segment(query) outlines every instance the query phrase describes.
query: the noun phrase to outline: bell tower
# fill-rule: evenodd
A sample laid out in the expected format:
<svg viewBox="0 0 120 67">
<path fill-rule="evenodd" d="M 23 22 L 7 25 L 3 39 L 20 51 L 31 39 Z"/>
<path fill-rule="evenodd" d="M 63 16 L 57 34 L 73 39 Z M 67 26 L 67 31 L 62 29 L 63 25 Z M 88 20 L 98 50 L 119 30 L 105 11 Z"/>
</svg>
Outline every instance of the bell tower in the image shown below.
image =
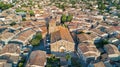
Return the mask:
<svg viewBox="0 0 120 67">
<path fill-rule="evenodd" d="M 51 19 L 49 23 L 49 34 L 56 31 L 56 20 L 55 19 Z"/>
</svg>

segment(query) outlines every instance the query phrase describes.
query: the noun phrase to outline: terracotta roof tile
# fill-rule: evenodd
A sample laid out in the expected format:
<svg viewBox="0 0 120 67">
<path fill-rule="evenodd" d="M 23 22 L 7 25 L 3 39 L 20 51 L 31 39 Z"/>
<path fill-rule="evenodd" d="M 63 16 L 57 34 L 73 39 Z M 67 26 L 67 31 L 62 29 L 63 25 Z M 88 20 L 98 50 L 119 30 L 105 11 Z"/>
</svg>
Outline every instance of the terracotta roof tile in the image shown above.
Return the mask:
<svg viewBox="0 0 120 67">
<path fill-rule="evenodd" d="M 31 66 L 31 65 L 44 66 L 44 65 L 46 62 L 46 53 L 44 51 L 36 50 L 38 51 L 34 51 L 32 52 L 28 61 L 27 67 Z"/>
<path fill-rule="evenodd" d="M 70 33 L 67 28 L 61 27 L 63 26 L 58 26 L 58 31 L 51 33 L 51 42 L 55 42 L 59 40 L 65 40 L 70 42 L 74 42 Z"/>
</svg>

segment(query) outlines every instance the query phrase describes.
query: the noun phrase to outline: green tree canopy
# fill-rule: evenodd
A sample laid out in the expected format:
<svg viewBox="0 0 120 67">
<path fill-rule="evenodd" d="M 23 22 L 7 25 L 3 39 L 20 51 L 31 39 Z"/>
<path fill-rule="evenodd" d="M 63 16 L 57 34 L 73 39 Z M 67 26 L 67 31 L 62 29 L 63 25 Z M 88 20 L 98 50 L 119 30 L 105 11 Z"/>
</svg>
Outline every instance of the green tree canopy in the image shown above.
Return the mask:
<svg viewBox="0 0 120 67">
<path fill-rule="evenodd" d="M 66 54 L 66 56 L 65 56 L 67 60 L 71 59 L 71 55 L 70 54 Z"/>
<path fill-rule="evenodd" d="M 23 62 L 19 63 L 18 67 L 23 67 L 23 63 L 21 63 Z"/>
<path fill-rule="evenodd" d="M 72 15 L 68 15 L 67 18 L 66 22 L 67 20 L 67 22 L 71 22 L 73 18 L 73 16 Z"/>
<path fill-rule="evenodd" d="M 61 18 L 61 23 L 64 24 L 66 22 L 71 22 L 73 18 L 73 17 L 74 16 L 70 15 L 67 16 L 63 14 Z"/>
<path fill-rule="evenodd" d="M 39 45 L 40 41 L 42 38 L 42 37 L 41 33 L 37 33 L 35 37 L 35 38 L 32 39 L 30 43 L 34 46 L 35 46 Z"/>
<path fill-rule="evenodd" d="M 7 4 L 3 2 L 0 2 L 0 9 L 5 10 L 6 9 L 10 9 L 8 8 L 13 7 L 13 5 L 11 4 Z"/>
<path fill-rule="evenodd" d="M 34 16 L 34 13 L 31 9 L 29 12 L 30 16 Z"/>
<path fill-rule="evenodd" d="M 61 19 L 62 24 L 64 24 L 65 21 L 66 23 L 67 16 L 63 14 L 61 18 Z"/>
</svg>

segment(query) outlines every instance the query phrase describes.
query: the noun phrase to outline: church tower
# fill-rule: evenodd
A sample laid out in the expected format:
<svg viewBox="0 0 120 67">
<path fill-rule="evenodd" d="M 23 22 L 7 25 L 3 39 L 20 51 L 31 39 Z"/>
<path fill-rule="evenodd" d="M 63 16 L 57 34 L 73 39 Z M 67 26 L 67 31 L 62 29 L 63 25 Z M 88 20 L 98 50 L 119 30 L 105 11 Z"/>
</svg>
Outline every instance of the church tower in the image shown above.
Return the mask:
<svg viewBox="0 0 120 67">
<path fill-rule="evenodd" d="M 49 34 L 56 31 L 57 29 L 56 24 L 56 20 L 55 19 L 51 19 L 49 23 Z"/>
</svg>

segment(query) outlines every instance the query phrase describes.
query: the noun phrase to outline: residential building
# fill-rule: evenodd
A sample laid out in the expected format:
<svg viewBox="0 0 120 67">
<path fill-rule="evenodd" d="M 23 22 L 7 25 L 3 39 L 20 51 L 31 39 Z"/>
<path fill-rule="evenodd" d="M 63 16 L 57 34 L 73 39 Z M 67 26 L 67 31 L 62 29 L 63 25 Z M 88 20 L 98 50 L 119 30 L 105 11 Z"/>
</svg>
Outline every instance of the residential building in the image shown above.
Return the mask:
<svg viewBox="0 0 120 67">
<path fill-rule="evenodd" d="M 0 16 L 0 21 L 5 21 L 5 16 Z"/>
<path fill-rule="evenodd" d="M 12 63 L 8 63 L 8 62 L 9 61 L 0 59 L 0 67 L 12 67 Z"/>
<path fill-rule="evenodd" d="M 12 3 L 13 3 L 14 0 L 2 0 L 3 2 Z"/>
<path fill-rule="evenodd" d="M 15 35 L 15 34 L 11 32 L 7 29 L 3 32 L 2 33 L 0 36 L 1 38 L 0 42 L 4 44 L 8 44 L 8 43 Z"/>
<path fill-rule="evenodd" d="M 111 38 L 107 41 L 112 44 L 119 45 L 120 41 L 119 39 L 115 38 Z"/>
<path fill-rule="evenodd" d="M 91 65 L 87 67 L 106 67 L 103 62 L 97 62 L 99 63 L 89 64 Z"/>
<path fill-rule="evenodd" d="M 31 29 L 27 29 L 29 30 L 26 30 L 15 36 L 11 41 L 12 42 L 16 42 L 20 44 L 26 45 L 30 43 L 29 42 L 33 37 L 36 33 L 36 32 Z"/>
<path fill-rule="evenodd" d="M 101 31 L 98 29 L 92 29 L 91 31 L 97 35 L 98 36 L 102 37 L 103 38 L 107 38 L 108 37 L 108 33 L 105 33 Z"/>
<path fill-rule="evenodd" d="M 86 42 L 90 42 L 94 43 L 94 42 L 91 37 L 92 36 L 88 36 L 90 35 L 83 33 L 79 33 L 81 34 L 77 34 L 77 40 L 79 43 Z"/>
<path fill-rule="evenodd" d="M 37 51 L 33 51 L 30 56 L 27 62 L 27 63 L 26 67 L 45 67 L 46 63 L 46 52 L 38 50 Z"/>
<path fill-rule="evenodd" d="M 100 53 L 97 49 L 95 45 L 89 42 L 85 42 L 87 43 L 81 43 L 79 44 L 77 49 L 77 53 L 82 62 L 86 63 L 84 64 L 89 64 L 91 62 L 96 60 L 100 55 Z"/>
<path fill-rule="evenodd" d="M 117 31 L 116 27 L 112 27 L 114 26 L 107 28 L 106 30 L 110 37 L 117 36 L 119 33 L 119 28 Z"/>
<path fill-rule="evenodd" d="M 21 51 L 19 46 L 15 44 L 8 44 L 7 46 L 6 44 L 0 52 L 0 61 L 2 59 L 6 60 L 10 63 L 12 63 L 14 67 L 16 67 L 19 61 L 20 57 L 20 55 Z"/>
<path fill-rule="evenodd" d="M 91 64 L 87 67 L 112 67 L 112 66 L 108 61 L 104 62 L 100 61 L 101 62 L 93 63 L 89 63 Z"/>
<path fill-rule="evenodd" d="M 104 46 L 104 48 L 107 53 L 109 58 L 111 59 L 109 60 L 115 61 L 119 61 L 120 59 L 120 53 L 118 49 L 115 45 L 111 44 L 108 44 Z"/>
</svg>

